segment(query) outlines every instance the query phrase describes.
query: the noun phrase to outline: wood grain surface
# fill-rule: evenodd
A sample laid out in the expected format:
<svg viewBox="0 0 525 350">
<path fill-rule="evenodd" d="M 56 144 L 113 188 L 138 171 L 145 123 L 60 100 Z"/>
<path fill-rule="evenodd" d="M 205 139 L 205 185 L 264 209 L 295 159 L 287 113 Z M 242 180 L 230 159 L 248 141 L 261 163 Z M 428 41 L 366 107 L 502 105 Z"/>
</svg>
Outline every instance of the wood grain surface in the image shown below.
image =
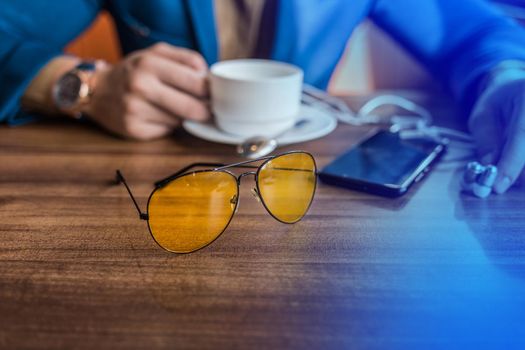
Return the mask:
<svg viewBox="0 0 525 350">
<path fill-rule="evenodd" d="M 194 161 L 237 162 L 233 147 L 201 141 L 181 130 L 167 139 L 145 143 L 121 140 L 108 135 L 91 125 L 64 121 L 45 121 L 14 128 L 0 126 L 0 348 L 98 349 L 203 348 L 393 349 L 518 348 L 524 343 L 525 297 L 525 206 L 524 189 L 516 188 L 504 195 L 481 200 L 459 192 L 460 171 L 465 161 L 453 161 L 462 155 L 452 152 L 404 198 L 386 199 L 320 184 L 312 208 L 303 221 L 291 226 L 275 221 L 249 193 L 254 181 L 249 177 L 243 180 L 239 209 L 226 232 L 213 244 L 197 252 L 184 255 L 171 254 L 159 248 L 150 236 L 145 222 L 140 220 L 123 187 L 113 185 L 115 168 L 122 169 L 143 208 L 153 182 Z M 371 128 L 340 125 L 330 136 L 278 150 L 302 149 L 312 153 L 321 167 L 371 132 Z M 447 99 L 419 98 L 434 111 L 439 123 L 449 124 L 461 117 Z M 363 99 L 355 98 L 348 101 L 358 106 Z"/>
</svg>

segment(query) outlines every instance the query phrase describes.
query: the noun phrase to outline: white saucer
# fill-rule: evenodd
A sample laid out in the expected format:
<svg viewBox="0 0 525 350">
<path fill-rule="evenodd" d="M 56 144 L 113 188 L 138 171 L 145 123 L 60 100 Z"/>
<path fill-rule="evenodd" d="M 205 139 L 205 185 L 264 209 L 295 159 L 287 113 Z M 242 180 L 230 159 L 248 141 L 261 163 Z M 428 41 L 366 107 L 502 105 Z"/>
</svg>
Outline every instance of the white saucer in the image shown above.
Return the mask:
<svg viewBox="0 0 525 350">
<path fill-rule="evenodd" d="M 301 105 L 297 120 L 305 120 L 305 121 L 278 137 L 277 140 L 279 145 L 284 145 L 308 141 L 322 137 L 332 132 L 337 125 L 337 119 L 327 112 L 307 105 Z M 200 123 L 192 121 L 184 121 L 183 126 L 186 131 L 195 136 L 209 141 L 227 144 L 231 144 L 235 145 L 240 143 L 246 139 L 245 137 L 226 133 L 218 128 L 214 123 Z"/>
</svg>

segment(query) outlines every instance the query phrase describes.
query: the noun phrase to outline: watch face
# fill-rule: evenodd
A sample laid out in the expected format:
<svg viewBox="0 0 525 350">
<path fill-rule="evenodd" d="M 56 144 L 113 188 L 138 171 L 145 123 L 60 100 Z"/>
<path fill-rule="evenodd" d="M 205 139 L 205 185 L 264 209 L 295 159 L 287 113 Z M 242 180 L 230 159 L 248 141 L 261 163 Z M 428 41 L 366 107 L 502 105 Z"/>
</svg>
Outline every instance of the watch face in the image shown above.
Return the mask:
<svg viewBox="0 0 525 350">
<path fill-rule="evenodd" d="M 75 105 L 79 98 L 79 93 L 82 86 L 82 82 L 79 76 L 72 73 L 68 73 L 63 76 L 57 83 L 53 92 L 55 102 L 58 108 L 62 109 L 66 109 L 70 108 Z"/>
</svg>

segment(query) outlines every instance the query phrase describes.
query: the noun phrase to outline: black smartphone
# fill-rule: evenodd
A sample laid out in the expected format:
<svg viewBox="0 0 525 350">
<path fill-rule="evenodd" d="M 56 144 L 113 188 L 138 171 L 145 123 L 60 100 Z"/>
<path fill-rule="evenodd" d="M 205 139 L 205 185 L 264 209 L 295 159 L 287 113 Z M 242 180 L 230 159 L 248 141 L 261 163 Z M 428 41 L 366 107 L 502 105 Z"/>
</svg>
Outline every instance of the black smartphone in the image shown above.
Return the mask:
<svg viewBox="0 0 525 350">
<path fill-rule="evenodd" d="M 325 183 L 389 197 L 397 197 L 406 193 L 412 184 L 417 182 L 430 170 L 430 166 L 446 151 L 446 144 L 422 139 L 404 140 L 400 138 L 398 134 L 386 131 L 380 131 L 369 138 L 358 144 L 337 158 L 331 163 L 321 170 L 318 177 Z"/>
</svg>

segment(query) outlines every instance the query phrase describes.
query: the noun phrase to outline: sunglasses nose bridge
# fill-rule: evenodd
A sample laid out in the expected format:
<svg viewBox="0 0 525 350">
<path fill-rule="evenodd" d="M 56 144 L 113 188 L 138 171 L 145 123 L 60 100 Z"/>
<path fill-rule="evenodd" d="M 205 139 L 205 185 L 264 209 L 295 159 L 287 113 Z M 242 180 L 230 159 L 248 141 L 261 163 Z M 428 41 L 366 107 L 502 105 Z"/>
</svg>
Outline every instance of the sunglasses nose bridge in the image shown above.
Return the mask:
<svg viewBox="0 0 525 350">
<path fill-rule="evenodd" d="M 249 172 L 241 173 L 237 178 L 237 182 L 239 186 L 243 177 L 244 178 L 246 176 L 253 175 L 255 177 L 257 173 L 254 171 Z"/>
<path fill-rule="evenodd" d="M 238 185 L 240 185 L 241 179 L 246 176 L 253 175 L 255 179 L 256 177 L 257 172 L 253 171 L 249 172 L 246 172 L 239 175 L 237 179 L 238 183 Z M 260 194 L 259 193 L 257 188 L 252 188 L 251 191 L 252 194 L 255 199 L 259 202 L 261 202 Z"/>
</svg>

